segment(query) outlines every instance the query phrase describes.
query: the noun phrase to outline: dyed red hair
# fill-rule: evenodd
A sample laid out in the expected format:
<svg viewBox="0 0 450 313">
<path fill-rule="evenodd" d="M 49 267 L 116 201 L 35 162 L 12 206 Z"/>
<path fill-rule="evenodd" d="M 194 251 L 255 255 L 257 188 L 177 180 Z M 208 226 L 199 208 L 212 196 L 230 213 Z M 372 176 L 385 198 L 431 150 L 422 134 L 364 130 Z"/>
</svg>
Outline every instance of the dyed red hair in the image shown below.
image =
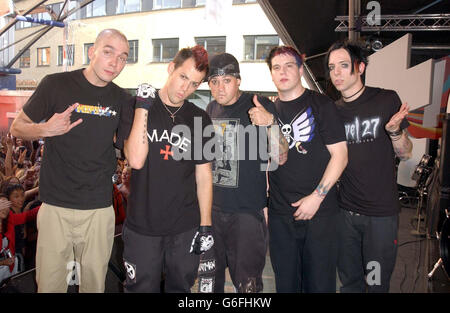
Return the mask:
<svg viewBox="0 0 450 313">
<path fill-rule="evenodd" d="M 182 65 L 188 58 L 193 58 L 195 62 L 195 67 L 197 71 L 201 72 L 205 72 L 205 77 L 209 70 L 208 54 L 203 46 L 197 45 L 191 48 L 184 48 L 179 51 L 172 62 L 175 64 L 175 69 Z"/>
</svg>

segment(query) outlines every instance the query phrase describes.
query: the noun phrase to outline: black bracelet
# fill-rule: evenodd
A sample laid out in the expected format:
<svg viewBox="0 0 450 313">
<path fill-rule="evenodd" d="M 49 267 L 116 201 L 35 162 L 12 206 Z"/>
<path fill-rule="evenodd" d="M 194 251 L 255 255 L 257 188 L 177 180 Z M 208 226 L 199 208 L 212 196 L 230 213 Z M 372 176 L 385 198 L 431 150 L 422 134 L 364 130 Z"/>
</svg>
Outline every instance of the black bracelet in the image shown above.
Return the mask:
<svg viewBox="0 0 450 313">
<path fill-rule="evenodd" d="M 398 129 L 400 130 L 394 131 L 392 132 L 387 130 L 388 135 L 391 137 L 395 137 L 403 134 L 403 130 L 402 129 Z"/>
<path fill-rule="evenodd" d="M 24 165 L 19 163 L 17 165 L 18 168 L 23 168 Z"/>
</svg>

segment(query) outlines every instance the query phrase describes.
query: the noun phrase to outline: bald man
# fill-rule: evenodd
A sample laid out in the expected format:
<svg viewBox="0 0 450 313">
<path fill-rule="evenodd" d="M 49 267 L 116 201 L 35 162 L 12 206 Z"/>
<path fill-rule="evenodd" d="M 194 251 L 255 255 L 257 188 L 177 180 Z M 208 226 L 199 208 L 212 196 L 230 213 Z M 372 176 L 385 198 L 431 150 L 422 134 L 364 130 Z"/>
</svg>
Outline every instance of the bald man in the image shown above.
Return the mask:
<svg viewBox="0 0 450 313">
<path fill-rule="evenodd" d="M 45 76 L 11 126 L 11 132 L 14 136 L 29 140 L 45 138 L 45 156 L 42 163 L 40 175 L 40 200 L 43 202 L 37 218 L 38 234 L 36 261 L 36 279 L 38 286 L 38 292 L 66 292 L 68 285 L 79 285 L 79 292 L 104 292 L 105 278 L 113 243 L 115 217 L 112 205 L 112 177 L 116 168 L 115 150 L 113 145 L 116 132 L 119 126 L 119 118 L 124 105 L 132 105 L 132 98 L 121 88 L 112 82 L 120 73 L 125 66 L 129 50 L 127 38 L 119 31 L 112 29 L 102 30 L 88 53 L 90 63 L 87 68 Z"/>
</svg>

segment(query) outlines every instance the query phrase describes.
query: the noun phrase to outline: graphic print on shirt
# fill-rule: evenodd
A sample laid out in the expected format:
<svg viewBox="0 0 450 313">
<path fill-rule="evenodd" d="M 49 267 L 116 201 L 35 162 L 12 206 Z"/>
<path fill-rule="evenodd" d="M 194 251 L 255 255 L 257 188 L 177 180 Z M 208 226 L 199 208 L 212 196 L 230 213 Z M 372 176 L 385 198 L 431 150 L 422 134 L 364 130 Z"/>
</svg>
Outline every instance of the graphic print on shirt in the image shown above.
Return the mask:
<svg viewBox="0 0 450 313">
<path fill-rule="evenodd" d="M 112 117 L 116 116 L 117 112 L 113 110 L 109 107 L 104 107 L 99 104 L 98 102 L 97 106 L 92 105 L 80 104 L 76 107 L 75 112 L 83 114 L 88 114 L 95 115 L 99 116 Z"/>
<path fill-rule="evenodd" d="M 218 186 L 234 188 L 238 187 L 239 174 L 238 149 L 238 139 L 239 119 L 213 119 L 213 123 L 220 148 L 221 149 L 219 153 L 220 157 L 212 164 L 213 177 L 213 183 Z"/>
<path fill-rule="evenodd" d="M 159 153 L 164 160 L 169 160 L 169 156 L 173 156 L 173 148 L 178 148 L 182 153 L 187 152 L 190 148 L 191 144 L 191 140 L 179 134 L 165 130 L 159 132 L 159 134 L 157 129 L 153 129 L 150 135 L 147 131 L 147 135 L 149 142 L 153 143 L 154 142 L 162 142 L 164 141 L 168 143 L 161 148 Z"/>
<path fill-rule="evenodd" d="M 295 146 L 298 152 L 302 154 L 307 154 L 308 151 L 302 146 L 302 143 L 309 142 L 313 139 L 314 135 L 315 125 L 315 119 L 312 113 L 311 107 L 309 107 L 296 114 L 290 123 L 285 123 L 278 117 L 280 127 L 283 135 L 284 135 L 289 145 L 289 150 Z"/>
<path fill-rule="evenodd" d="M 379 116 L 373 117 L 368 118 L 361 121 L 357 115 L 352 122 L 345 123 L 345 129 L 347 141 L 348 144 L 357 144 L 371 142 L 375 140 L 379 134 L 380 118 Z"/>
</svg>

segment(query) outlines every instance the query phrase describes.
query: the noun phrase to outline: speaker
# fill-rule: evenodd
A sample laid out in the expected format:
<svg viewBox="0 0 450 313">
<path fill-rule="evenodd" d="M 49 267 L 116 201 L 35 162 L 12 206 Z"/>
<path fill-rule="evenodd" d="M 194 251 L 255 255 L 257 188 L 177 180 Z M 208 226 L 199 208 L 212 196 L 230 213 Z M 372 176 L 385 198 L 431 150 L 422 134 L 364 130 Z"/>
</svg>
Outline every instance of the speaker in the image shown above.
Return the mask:
<svg viewBox="0 0 450 313">
<path fill-rule="evenodd" d="M 440 162 L 440 169 L 439 176 L 441 184 L 440 197 L 440 209 L 442 213 L 449 209 L 450 185 L 450 114 L 448 113 L 444 115 L 443 124 L 443 128 L 441 149 Z"/>
</svg>

